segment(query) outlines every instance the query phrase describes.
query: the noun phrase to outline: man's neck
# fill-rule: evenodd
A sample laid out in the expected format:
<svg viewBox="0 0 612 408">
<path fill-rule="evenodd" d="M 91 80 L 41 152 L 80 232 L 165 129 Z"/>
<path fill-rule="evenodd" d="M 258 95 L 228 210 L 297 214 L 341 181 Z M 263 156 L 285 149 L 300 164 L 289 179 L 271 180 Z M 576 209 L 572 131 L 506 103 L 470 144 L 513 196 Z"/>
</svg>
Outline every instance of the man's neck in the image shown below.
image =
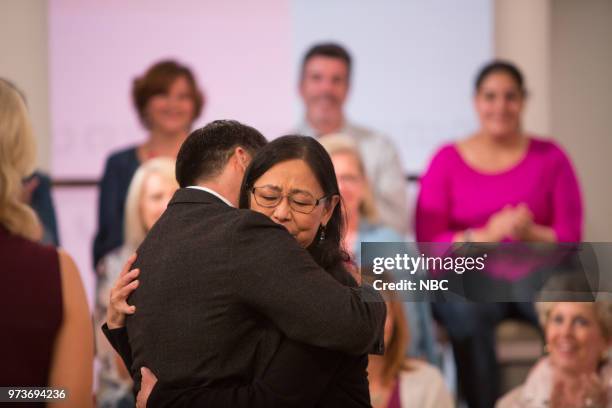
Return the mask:
<svg viewBox="0 0 612 408">
<path fill-rule="evenodd" d="M 210 180 L 206 181 L 198 182 L 196 186 L 208 189 L 218 194 L 230 202 L 233 207 L 238 207 L 238 199 L 239 193 L 233 188 L 226 183 L 222 182 L 222 180 Z"/>
</svg>

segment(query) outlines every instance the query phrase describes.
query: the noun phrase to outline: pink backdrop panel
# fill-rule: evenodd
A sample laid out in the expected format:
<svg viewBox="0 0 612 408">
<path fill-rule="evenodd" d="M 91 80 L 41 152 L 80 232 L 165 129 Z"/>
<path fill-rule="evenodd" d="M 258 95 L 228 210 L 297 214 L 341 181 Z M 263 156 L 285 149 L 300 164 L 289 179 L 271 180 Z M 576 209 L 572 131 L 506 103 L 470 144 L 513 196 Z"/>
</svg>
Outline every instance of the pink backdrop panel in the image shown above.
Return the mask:
<svg viewBox="0 0 612 408">
<path fill-rule="evenodd" d="M 142 140 L 145 136 L 132 106 L 130 95 L 132 80 L 154 62 L 164 58 L 176 58 L 193 69 L 207 97 L 205 109 L 196 126 L 221 118 L 233 118 L 254 126 L 272 138 L 288 130 L 293 122 L 292 98 L 295 91 L 292 79 L 289 6 L 287 0 L 261 0 L 254 2 L 221 2 L 209 0 L 183 0 L 170 3 L 163 0 L 103 1 L 51 0 L 49 10 L 50 44 L 49 50 L 53 149 L 53 177 L 98 177 L 102 171 L 104 160 L 110 151 Z"/>
</svg>

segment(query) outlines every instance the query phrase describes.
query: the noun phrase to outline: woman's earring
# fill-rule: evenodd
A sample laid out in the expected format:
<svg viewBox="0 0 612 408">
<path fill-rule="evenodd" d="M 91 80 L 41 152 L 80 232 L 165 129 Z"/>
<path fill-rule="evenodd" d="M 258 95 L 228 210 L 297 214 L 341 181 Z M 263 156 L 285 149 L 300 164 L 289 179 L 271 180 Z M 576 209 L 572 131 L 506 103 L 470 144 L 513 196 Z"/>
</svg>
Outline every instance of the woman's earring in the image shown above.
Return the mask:
<svg viewBox="0 0 612 408">
<path fill-rule="evenodd" d="M 321 231 L 319 240 L 319 244 L 321 244 L 325 239 L 325 228 L 327 228 L 323 225 L 321 225 Z"/>
</svg>

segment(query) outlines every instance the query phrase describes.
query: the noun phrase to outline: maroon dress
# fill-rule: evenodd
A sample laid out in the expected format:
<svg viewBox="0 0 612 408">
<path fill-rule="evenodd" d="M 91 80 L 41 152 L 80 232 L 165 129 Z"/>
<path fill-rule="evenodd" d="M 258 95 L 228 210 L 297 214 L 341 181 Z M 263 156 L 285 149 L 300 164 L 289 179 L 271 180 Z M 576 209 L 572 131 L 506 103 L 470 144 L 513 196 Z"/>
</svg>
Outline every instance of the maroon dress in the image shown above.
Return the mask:
<svg viewBox="0 0 612 408">
<path fill-rule="evenodd" d="M 10 233 L 4 226 L 0 225 L 0 386 L 47 386 L 49 379 L 53 348 L 62 320 L 63 310 L 61 281 L 58 252 L 54 247 L 41 245 Z M 18 405 L 24 407 L 29 404 Z"/>
</svg>

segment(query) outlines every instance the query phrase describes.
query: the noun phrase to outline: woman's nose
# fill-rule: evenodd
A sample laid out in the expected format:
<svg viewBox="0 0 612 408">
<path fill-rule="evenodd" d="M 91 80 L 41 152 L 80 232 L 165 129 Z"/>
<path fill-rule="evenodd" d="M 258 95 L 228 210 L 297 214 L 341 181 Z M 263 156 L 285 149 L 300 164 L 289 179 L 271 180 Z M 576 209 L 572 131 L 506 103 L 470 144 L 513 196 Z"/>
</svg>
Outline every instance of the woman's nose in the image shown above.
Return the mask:
<svg viewBox="0 0 612 408">
<path fill-rule="evenodd" d="M 283 197 L 281 201 L 279 203 L 275 208 L 273 214 L 273 216 L 277 219 L 281 221 L 284 221 L 290 218 L 291 214 L 291 209 L 289 203 L 288 197 Z"/>
<path fill-rule="evenodd" d="M 574 328 L 571 322 L 563 322 L 565 323 L 561 325 L 560 330 L 561 334 L 564 336 L 569 336 L 573 335 L 573 330 Z"/>
</svg>

